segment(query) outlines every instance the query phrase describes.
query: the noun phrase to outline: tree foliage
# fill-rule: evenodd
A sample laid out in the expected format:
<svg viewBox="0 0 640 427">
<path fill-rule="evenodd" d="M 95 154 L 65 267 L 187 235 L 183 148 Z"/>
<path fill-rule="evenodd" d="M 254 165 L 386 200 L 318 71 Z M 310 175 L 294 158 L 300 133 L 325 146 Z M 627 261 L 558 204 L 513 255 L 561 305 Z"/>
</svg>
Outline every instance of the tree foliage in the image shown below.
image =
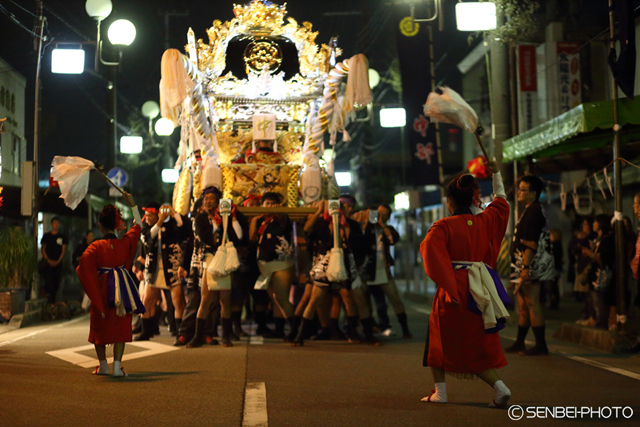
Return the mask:
<svg viewBox="0 0 640 427">
<path fill-rule="evenodd" d="M 534 17 L 534 13 L 538 10 L 540 6 L 538 2 L 534 0 L 492 0 L 496 5 L 498 15 L 502 13 L 505 18 L 505 23 L 494 30 L 488 31 L 487 36 L 491 39 L 497 39 L 506 44 L 515 44 L 526 40 L 536 32 L 537 28 L 537 23 Z"/>
</svg>

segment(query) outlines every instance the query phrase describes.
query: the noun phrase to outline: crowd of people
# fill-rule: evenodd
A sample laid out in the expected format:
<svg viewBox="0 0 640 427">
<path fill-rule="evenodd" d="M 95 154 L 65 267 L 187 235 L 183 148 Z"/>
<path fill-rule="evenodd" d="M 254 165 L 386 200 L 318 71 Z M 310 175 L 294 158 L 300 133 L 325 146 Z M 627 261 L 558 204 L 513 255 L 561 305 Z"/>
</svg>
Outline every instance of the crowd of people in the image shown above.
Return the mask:
<svg viewBox="0 0 640 427">
<path fill-rule="evenodd" d="M 406 312 L 391 273 L 393 262 L 389 248 L 399 240 L 397 231 L 387 224 L 392 209 L 384 204 L 355 212 L 356 198 L 345 193 L 333 208 L 325 199 L 311 205 L 316 211 L 297 223 L 283 213 L 262 214 L 247 218 L 237 206 L 225 205 L 218 187 L 206 187 L 188 215 L 180 215 L 170 206 L 152 202 L 145 206 L 143 220 L 133 207 L 136 223 L 121 240 L 114 237 L 121 224 L 116 208 L 108 204 L 101 213 L 100 226 L 105 238 L 90 245 L 93 236 L 88 232 L 82 249 L 76 249 L 77 272 L 91 302 L 91 338 L 101 362 L 96 374 L 109 373 L 103 362 L 104 344 L 118 344 L 116 361 L 121 360 L 125 342 L 150 340 L 159 334 L 159 321 L 167 314 L 175 345 L 190 348 L 222 344 L 225 348 L 251 333 L 301 346 L 308 340 L 345 339 L 352 343 L 380 344 L 375 332 L 388 329 L 387 299 L 393 308 L 404 338 L 411 338 Z M 491 406 L 504 407 L 511 394 L 495 370 L 507 365 L 497 335 L 509 314 L 505 307 L 512 303 L 493 269 L 506 231 L 509 209 L 497 165 L 493 162 L 495 201 L 475 216 L 470 207 L 479 204 L 479 187 L 471 175 L 460 176 L 450 183 L 446 203 L 451 216 L 434 223 L 420 248 L 427 274 L 437 284 L 423 364 L 431 367 L 436 388 L 424 401 L 447 402 L 445 372 L 463 377 L 479 377 L 493 387 L 496 394 Z M 532 356 L 549 355 L 545 337 L 544 301 L 551 309 L 558 308 L 562 250 L 560 230 L 547 231 L 547 220 L 539 201 L 544 186 L 540 179 L 529 174 L 518 181 L 517 200 L 525 209 L 516 226 L 511 246 L 513 294 L 517 300 L 518 330 L 516 341 L 503 351 Z M 617 272 L 611 218 L 605 215 L 584 219 L 569 246 L 569 270 L 573 269 L 576 295 L 585 302 L 584 317 L 578 324 L 603 328 L 609 327 L 610 306 L 615 305 L 615 274 L 636 278 L 640 247 L 632 230 L 627 230 L 627 271 Z M 43 240 L 43 252 L 52 272 L 64 254 L 66 243 L 56 227 Z M 244 206 L 271 208 L 282 206 L 281 194 L 269 193 L 248 199 Z M 242 311 L 255 322 L 255 331 L 248 331 L 242 323 Z M 536 344 L 527 350 L 524 339 L 532 328 Z M 140 322 L 132 329 L 130 313 L 141 313 Z M 634 200 L 634 211 L 640 220 L 640 193 Z M 124 257 L 114 255 L 114 244 L 119 245 Z M 342 309 L 346 321 L 343 329 L 338 325 Z M 269 316 L 274 317 L 274 330 L 266 326 Z M 128 270 L 133 271 L 140 282 L 134 284 Z M 105 283 L 116 282 L 114 293 Z M 118 363 L 117 376 L 126 376 Z"/>
<path fill-rule="evenodd" d="M 175 338 L 174 345 L 189 348 L 221 344 L 226 348 L 251 332 L 242 321 L 243 309 L 254 320 L 256 335 L 280 339 L 300 347 L 307 340 L 347 340 L 352 343 L 380 344 L 375 332 L 389 332 L 386 298 L 393 308 L 405 339 L 411 339 L 406 312 L 391 273 L 393 261 L 389 248 L 399 240 L 398 232 L 387 223 L 391 214 L 390 206 L 382 205 L 355 212 L 356 199 L 348 194 L 340 196 L 338 213 L 330 216 L 326 200 L 312 204 L 316 211 L 296 223 L 283 213 L 263 214 L 247 218 L 235 204 L 226 216 L 221 209 L 222 194 L 217 187 L 207 187 L 195 202 L 189 215 L 180 215 L 170 206 L 151 201 L 143 209 L 145 217 L 130 230 L 140 227 L 131 270 L 138 279 L 140 300 L 143 307 L 138 325 L 133 325 L 134 341 L 152 340 L 159 333 L 161 320 L 166 319 Z M 238 258 L 237 268 L 227 274 L 214 273 L 211 268 L 220 252 L 230 255 L 232 249 Z M 282 196 L 276 192 L 248 199 L 246 206 L 270 208 L 282 206 Z M 85 249 L 79 258 L 77 271 L 85 290 L 90 286 L 86 275 L 96 267 L 88 261 L 92 251 Z M 346 275 L 338 281 L 328 270 L 336 241 Z M 92 321 L 101 319 L 97 304 L 91 304 Z M 346 323 L 342 329 L 339 322 L 342 309 L 345 313 Z M 268 317 L 273 317 L 274 329 L 267 326 Z M 373 311 L 379 314 L 376 322 L 372 315 Z M 103 240 L 112 238 L 108 231 Z"/>
</svg>

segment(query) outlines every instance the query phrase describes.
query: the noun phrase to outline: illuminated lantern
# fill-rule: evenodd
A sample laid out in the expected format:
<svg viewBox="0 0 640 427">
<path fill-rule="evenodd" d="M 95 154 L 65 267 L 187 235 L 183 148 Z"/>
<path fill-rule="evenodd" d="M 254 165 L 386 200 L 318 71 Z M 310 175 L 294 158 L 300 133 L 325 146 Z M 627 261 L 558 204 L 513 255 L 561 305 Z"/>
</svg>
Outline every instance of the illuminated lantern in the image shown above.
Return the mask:
<svg viewBox="0 0 640 427">
<path fill-rule="evenodd" d="M 482 155 L 476 158 L 471 160 L 467 163 L 467 168 L 470 174 L 474 176 L 477 179 L 484 179 L 490 177 L 490 172 L 487 166 L 486 160 Z"/>
</svg>

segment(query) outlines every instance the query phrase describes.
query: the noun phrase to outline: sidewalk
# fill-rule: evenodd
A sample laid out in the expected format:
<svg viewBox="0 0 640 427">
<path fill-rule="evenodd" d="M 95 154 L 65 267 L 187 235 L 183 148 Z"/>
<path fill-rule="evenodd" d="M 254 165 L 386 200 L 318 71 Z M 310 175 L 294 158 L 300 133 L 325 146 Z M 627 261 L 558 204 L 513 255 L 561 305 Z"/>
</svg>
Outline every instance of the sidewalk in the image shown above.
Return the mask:
<svg viewBox="0 0 640 427">
<path fill-rule="evenodd" d="M 611 353 L 559 339 L 554 337 L 563 324 L 574 326 L 576 320 L 581 319 L 583 303 L 575 301 L 572 296 L 561 297 L 560 308 L 556 310 L 545 309 L 546 323 L 546 337 L 550 352 L 585 363 L 582 359 L 587 359 L 617 369 L 629 371 L 640 375 L 640 354 L 622 353 Z M 518 313 L 514 308 L 511 312 L 511 316 L 507 323 L 507 327 L 500 333 L 501 337 L 513 340 L 517 337 Z M 629 320 L 627 325 L 630 335 L 635 336 L 638 332 L 640 312 L 636 307 L 635 311 L 636 317 Z M 529 330 L 527 346 L 533 345 L 533 334 Z"/>
</svg>

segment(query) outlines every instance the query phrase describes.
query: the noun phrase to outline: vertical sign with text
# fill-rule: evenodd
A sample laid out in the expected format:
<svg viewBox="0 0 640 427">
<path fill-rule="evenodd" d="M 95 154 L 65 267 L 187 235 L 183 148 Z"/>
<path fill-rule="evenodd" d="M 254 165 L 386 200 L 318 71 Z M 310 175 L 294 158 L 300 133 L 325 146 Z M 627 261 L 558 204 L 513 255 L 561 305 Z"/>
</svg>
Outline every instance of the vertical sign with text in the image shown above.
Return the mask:
<svg viewBox="0 0 640 427">
<path fill-rule="evenodd" d="M 558 84 L 559 96 L 559 109 L 561 114 L 581 104 L 581 85 L 580 66 L 579 43 L 571 42 L 557 42 L 557 49 Z"/>
<path fill-rule="evenodd" d="M 536 45 L 532 44 L 520 44 L 517 50 L 517 59 L 518 71 L 517 76 L 518 82 L 518 89 L 517 94 L 518 98 L 518 133 L 523 133 L 539 124 L 538 103 L 537 60 L 536 62 Z"/>
</svg>

